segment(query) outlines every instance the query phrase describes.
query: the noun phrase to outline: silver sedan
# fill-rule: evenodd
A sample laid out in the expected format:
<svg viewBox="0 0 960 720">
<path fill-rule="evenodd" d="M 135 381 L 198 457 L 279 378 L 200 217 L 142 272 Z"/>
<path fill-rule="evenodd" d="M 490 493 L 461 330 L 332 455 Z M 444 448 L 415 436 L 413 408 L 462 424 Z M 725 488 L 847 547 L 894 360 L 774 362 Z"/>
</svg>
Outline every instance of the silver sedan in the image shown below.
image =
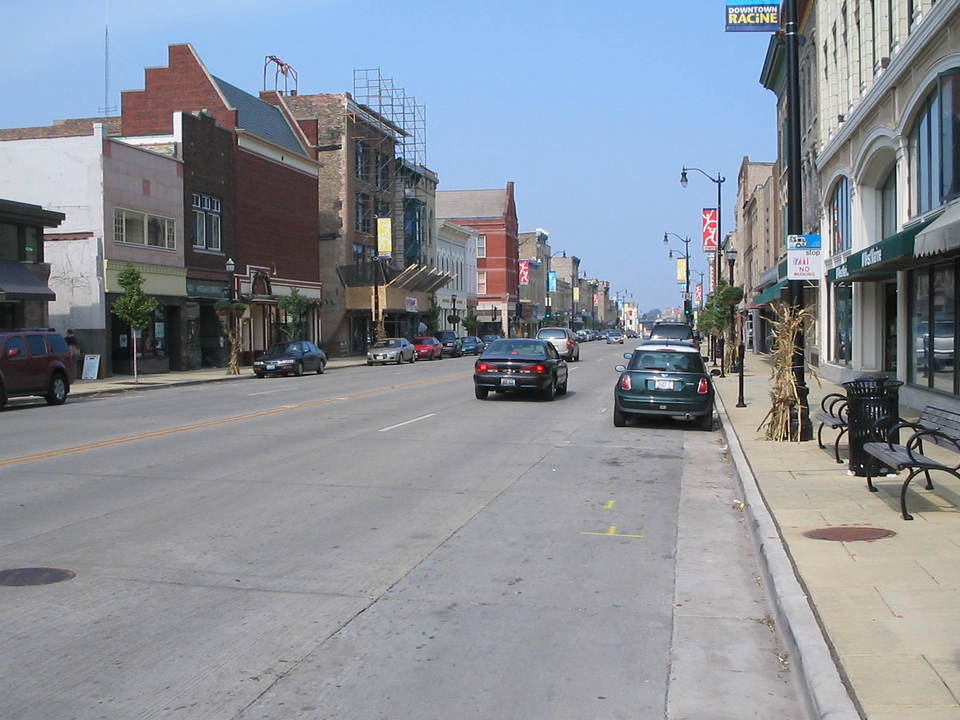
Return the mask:
<svg viewBox="0 0 960 720">
<path fill-rule="evenodd" d="M 367 365 L 392 363 L 399 364 L 416 361 L 416 354 L 414 345 L 404 338 L 384 338 L 374 343 L 367 352 Z"/>
</svg>

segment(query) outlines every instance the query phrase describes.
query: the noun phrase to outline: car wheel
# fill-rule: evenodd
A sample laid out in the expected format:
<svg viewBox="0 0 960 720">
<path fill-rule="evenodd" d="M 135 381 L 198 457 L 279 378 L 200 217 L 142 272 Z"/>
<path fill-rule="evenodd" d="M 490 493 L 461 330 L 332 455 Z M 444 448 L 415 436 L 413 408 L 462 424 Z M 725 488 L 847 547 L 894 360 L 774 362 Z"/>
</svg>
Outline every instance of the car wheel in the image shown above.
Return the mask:
<svg viewBox="0 0 960 720">
<path fill-rule="evenodd" d="M 321 360 L 318 365 L 317 370 L 317 374 L 324 374 L 325 370 L 325 367 L 326 363 L 322 360 Z"/>
<path fill-rule="evenodd" d="M 626 427 L 626 418 L 624 413 L 620 409 L 615 406 L 613 412 L 613 422 L 615 427 Z"/>
<path fill-rule="evenodd" d="M 403 356 L 402 352 L 398 352 L 396 363 L 398 365 L 404 364 L 403 363 Z"/>
<path fill-rule="evenodd" d="M 475 385 L 475 396 L 477 399 L 484 400 L 488 397 L 488 390 Z"/>
<path fill-rule="evenodd" d="M 53 405 L 60 405 L 65 402 L 68 390 L 65 376 L 60 371 L 53 374 L 50 382 L 49 391 L 45 398 L 48 404 Z"/>
<path fill-rule="evenodd" d="M 562 385 L 558 386 L 556 390 L 556 394 L 561 396 L 566 394 L 567 392 L 567 381 L 565 381 Z"/>
<path fill-rule="evenodd" d="M 372 361 L 368 360 L 367 359 L 366 364 L 367 366 L 371 366 L 373 365 Z"/>
<path fill-rule="evenodd" d="M 411 357 L 411 363 L 415 363 L 417 360 L 418 358 L 415 352 Z"/>
<path fill-rule="evenodd" d="M 712 407 L 709 412 L 701 417 L 696 421 L 699 428 L 704 431 L 712 431 L 714 426 L 713 413 Z"/>
<path fill-rule="evenodd" d="M 298 377 L 303 376 L 304 370 L 302 362 L 298 362 L 295 367 L 294 371 L 294 375 Z"/>
<path fill-rule="evenodd" d="M 6 405 L 7 401 L 7 396 L 5 388 L 1 382 L 0 385 L 0 410 Z"/>
<path fill-rule="evenodd" d="M 555 383 L 551 378 L 551 381 L 547 388 L 541 391 L 541 396 L 543 400 L 548 401 L 553 401 L 555 397 L 556 393 L 556 387 Z"/>
<path fill-rule="evenodd" d="M 255 375 L 258 379 L 262 379 L 265 377 L 264 373 L 255 373 Z"/>
</svg>

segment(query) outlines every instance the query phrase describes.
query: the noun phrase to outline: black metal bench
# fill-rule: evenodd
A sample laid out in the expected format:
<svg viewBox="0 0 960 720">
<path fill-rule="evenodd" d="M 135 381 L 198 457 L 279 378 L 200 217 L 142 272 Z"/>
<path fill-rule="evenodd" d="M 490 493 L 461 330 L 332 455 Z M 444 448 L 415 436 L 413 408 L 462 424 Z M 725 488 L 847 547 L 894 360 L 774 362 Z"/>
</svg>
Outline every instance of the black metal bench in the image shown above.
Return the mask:
<svg viewBox="0 0 960 720">
<path fill-rule="evenodd" d="M 820 449 L 825 447 L 822 441 L 822 430 L 826 427 L 840 430 L 835 440 L 834 449 L 837 464 L 843 463 L 839 455 L 839 442 L 848 429 L 847 414 L 847 396 L 837 393 L 830 393 L 821 400 L 821 410 L 815 412 L 813 419 L 820 423 L 817 435 L 818 442 Z"/>
<path fill-rule="evenodd" d="M 960 462 L 952 467 L 924 455 L 923 442 L 927 441 L 960 454 L 960 413 L 928 406 L 916 422 L 907 422 L 899 418 L 882 418 L 876 425 L 877 431 L 885 434 L 888 440 L 884 442 L 869 442 L 864 444 L 864 451 L 872 457 L 867 464 L 867 487 L 872 492 L 878 492 L 871 481 L 877 464 L 894 468 L 898 471 L 909 469 L 909 473 L 902 485 L 900 495 L 902 517 L 906 520 L 912 520 L 913 516 L 908 513 L 906 506 L 906 494 L 909 484 L 915 476 L 922 472 L 926 479 L 926 490 L 934 489 L 929 471 L 947 472 L 960 480 Z M 899 430 L 910 427 L 914 432 L 904 445 L 893 443 L 892 439 Z"/>
</svg>

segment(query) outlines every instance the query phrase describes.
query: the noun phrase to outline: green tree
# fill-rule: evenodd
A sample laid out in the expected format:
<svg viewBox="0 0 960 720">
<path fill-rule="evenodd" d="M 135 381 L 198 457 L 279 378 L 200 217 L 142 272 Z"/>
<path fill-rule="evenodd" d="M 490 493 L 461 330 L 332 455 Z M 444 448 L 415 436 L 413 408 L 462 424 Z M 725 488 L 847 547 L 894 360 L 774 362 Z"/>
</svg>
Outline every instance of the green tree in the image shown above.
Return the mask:
<svg viewBox="0 0 960 720">
<path fill-rule="evenodd" d="M 131 329 L 134 374 L 136 383 L 138 381 L 137 344 L 137 333 L 141 332 L 149 326 L 158 304 L 156 299 L 146 295 L 143 291 L 144 278 L 132 263 L 127 263 L 119 274 L 118 282 L 124 292 L 113 304 L 110 312 L 126 323 Z"/>
<path fill-rule="evenodd" d="M 280 326 L 280 331 L 286 341 L 300 339 L 304 333 L 303 327 L 308 305 L 306 298 L 302 296 L 297 288 L 293 288 L 290 294 L 280 298 L 277 302 L 278 308 L 284 313 L 286 320 Z"/>
<path fill-rule="evenodd" d="M 467 311 L 466 316 L 463 318 L 462 323 L 465 330 L 472 335 L 476 335 L 476 332 L 479 325 L 479 320 L 474 310 L 471 306 Z"/>
<path fill-rule="evenodd" d="M 424 314 L 423 322 L 427 326 L 429 335 L 438 331 L 440 326 L 440 318 L 442 309 L 436 302 L 435 295 L 430 295 L 430 305 Z"/>
</svg>

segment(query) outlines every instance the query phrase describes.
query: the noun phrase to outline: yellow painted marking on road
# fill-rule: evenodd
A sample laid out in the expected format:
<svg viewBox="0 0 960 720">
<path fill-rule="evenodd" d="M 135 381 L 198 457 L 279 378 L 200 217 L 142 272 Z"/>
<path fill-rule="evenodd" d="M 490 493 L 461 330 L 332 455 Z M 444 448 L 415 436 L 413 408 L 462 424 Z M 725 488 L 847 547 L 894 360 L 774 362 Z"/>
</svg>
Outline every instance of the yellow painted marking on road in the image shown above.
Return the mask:
<svg viewBox="0 0 960 720">
<path fill-rule="evenodd" d="M 579 534 L 595 536 L 616 537 L 638 538 L 642 538 L 644 535 L 636 534 L 617 533 L 617 525 L 609 525 L 607 532 L 582 532 Z"/>
<path fill-rule="evenodd" d="M 604 506 L 604 509 L 613 509 L 615 505 L 615 501 L 613 500 L 608 500 Z"/>
<path fill-rule="evenodd" d="M 57 458 L 82 452 L 125 444 L 133 442 L 218 426 L 323 405 L 345 400 L 356 399 L 419 386 L 447 381 L 473 375 L 470 371 L 359 392 L 344 396 L 323 399 L 262 410 L 235 416 L 185 425 L 84 444 L 0 461 L 0 467 L 22 464 L 40 460 Z"/>
</svg>

